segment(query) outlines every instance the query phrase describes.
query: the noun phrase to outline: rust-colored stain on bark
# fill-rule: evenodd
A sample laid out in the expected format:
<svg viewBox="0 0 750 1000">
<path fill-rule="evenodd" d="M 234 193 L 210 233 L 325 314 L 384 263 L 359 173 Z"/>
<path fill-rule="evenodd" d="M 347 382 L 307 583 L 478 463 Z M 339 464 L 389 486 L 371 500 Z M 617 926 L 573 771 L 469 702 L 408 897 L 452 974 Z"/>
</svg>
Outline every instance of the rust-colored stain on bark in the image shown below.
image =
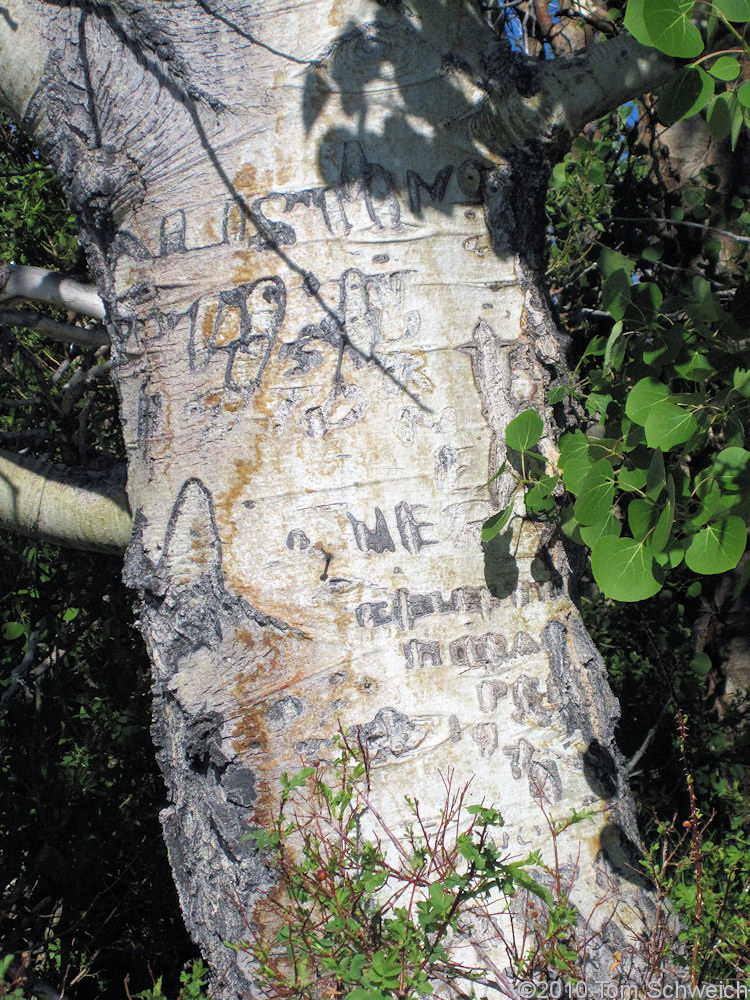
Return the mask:
<svg viewBox="0 0 750 1000">
<path fill-rule="evenodd" d="M 253 254 L 243 251 L 237 251 L 233 256 L 237 262 L 232 273 L 232 281 L 235 286 L 243 284 L 248 284 L 268 274 L 268 264 L 266 259 L 263 255 Z"/>
<path fill-rule="evenodd" d="M 240 335 L 241 318 L 239 309 L 238 307 L 228 308 L 223 311 L 219 325 L 216 331 L 216 347 L 224 347 L 239 339 Z"/>
<path fill-rule="evenodd" d="M 232 741 L 233 750 L 246 759 L 256 773 L 258 781 L 258 798 L 255 804 L 257 822 L 267 826 L 278 803 L 279 775 L 285 770 L 292 772 L 301 764 L 294 744 L 318 734 L 320 710 L 309 697 L 317 686 L 309 684 L 308 678 L 315 674 L 311 640 L 294 633 L 283 634 L 268 627 L 259 641 L 246 629 L 238 635 L 250 653 L 244 669 L 238 674 L 232 693 L 236 703 Z"/>
<path fill-rule="evenodd" d="M 213 336 L 217 312 L 217 307 L 214 303 L 206 306 L 202 327 L 204 345 L 207 345 L 211 340 Z"/>
<path fill-rule="evenodd" d="M 236 173 L 233 179 L 233 186 L 244 195 L 256 194 L 258 190 L 257 173 L 256 168 L 250 164 L 243 164 Z"/>
</svg>

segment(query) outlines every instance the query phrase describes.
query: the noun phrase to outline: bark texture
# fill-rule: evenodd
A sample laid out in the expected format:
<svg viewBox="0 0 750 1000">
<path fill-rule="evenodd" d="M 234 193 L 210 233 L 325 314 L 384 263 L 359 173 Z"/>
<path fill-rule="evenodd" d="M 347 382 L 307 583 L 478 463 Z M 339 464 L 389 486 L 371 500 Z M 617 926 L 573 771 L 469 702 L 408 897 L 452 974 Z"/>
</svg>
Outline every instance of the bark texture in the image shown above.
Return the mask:
<svg viewBox="0 0 750 1000">
<path fill-rule="evenodd" d="M 154 668 L 154 735 L 170 798 L 162 820 L 187 925 L 213 965 L 222 998 L 252 994 L 252 971 L 245 956 L 226 947 L 246 936 L 244 920 L 263 922 L 269 876 L 244 834 L 276 807 L 279 773 L 333 755 L 338 730 L 358 732 L 371 753 L 373 797 L 396 832 L 408 818 L 403 797 L 417 791 L 428 823 L 443 805 L 439 774 L 455 768 L 455 783 L 472 781 L 471 798 L 496 803 L 504 814 L 510 853 L 548 847 L 541 805 L 557 818 L 587 807 L 594 813 L 564 845 L 561 866 L 575 881 L 573 902 L 596 923 L 610 922 L 590 975 L 607 980 L 613 954 L 648 917 L 650 902 L 631 866 L 638 837 L 624 771 L 612 737 L 618 712 L 600 660 L 569 597 L 565 558 L 546 525 L 527 524 L 483 547 L 481 522 L 505 502 L 512 485 L 505 477 L 482 489 L 504 458 L 503 428 L 522 408 L 543 406 L 543 385 L 559 371 L 558 345 L 537 270 L 546 153 L 520 129 L 484 131 L 477 113 L 490 75 L 496 92 L 509 57 L 470 6 L 455 2 L 398 5 L 318 0 L 303 7 L 212 0 L 59 5 L 27 1 L 51 55 L 24 118 L 67 183 L 109 316 L 129 461 L 128 493 L 135 520 L 125 578 L 142 595 L 141 622 Z"/>
</svg>

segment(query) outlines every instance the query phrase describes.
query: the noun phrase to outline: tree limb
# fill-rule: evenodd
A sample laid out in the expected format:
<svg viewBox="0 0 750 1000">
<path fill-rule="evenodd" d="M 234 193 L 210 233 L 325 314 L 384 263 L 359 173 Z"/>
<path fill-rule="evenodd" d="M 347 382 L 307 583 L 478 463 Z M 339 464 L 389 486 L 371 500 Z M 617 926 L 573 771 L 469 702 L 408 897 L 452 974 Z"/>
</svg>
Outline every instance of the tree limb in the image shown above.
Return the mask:
<svg viewBox="0 0 750 1000">
<path fill-rule="evenodd" d="M 0 264 L 0 302 L 7 302 L 16 299 L 30 299 L 72 310 L 79 314 L 102 320 L 106 315 L 103 301 L 93 286 L 85 285 L 73 279 L 42 268 L 25 265 Z"/>
<path fill-rule="evenodd" d="M 127 545 L 132 527 L 132 520 L 124 488 L 121 470 L 105 473 L 68 470 L 35 460 L 0 451 L 0 529 L 81 550 L 121 554 Z"/>
<path fill-rule="evenodd" d="M 506 84 L 490 91 L 473 116 L 472 131 L 492 151 L 502 153 L 521 146 L 528 140 L 535 139 L 552 144 L 560 143 L 560 149 L 578 133 L 585 124 L 611 111 L 668 81 L 679 64 L 654 49 L 643 46 L 630 34 L 622 34 L 592 45 L 574 55 L 545 61 L 529 61 L 535 75 L 523 94 Z"/>
<path fill-rule="evenodd" d="M 14 326 L 26 328 L 42 334 L 54 340 L 69 344 L 73 343 L 86 347 L 97 347 L 109 346 L 110 340 L 108 333 L 103 328 L 86 328 L 58 322 L 41 313 L 31 310 L 0 309 L 0 326 Z"/>
<path fill-rule="evenodd" d="M 678 64 L 655 49 L 644 46 L 627 32 L 590 46 L 583 51 L 571 56 L 545 62 L 542 66 L 542 86 L 558 117 L 564 120 L 572 134 L 577 134 L 585 124 L 666 83 L 676 71 Z"/>
</svg>

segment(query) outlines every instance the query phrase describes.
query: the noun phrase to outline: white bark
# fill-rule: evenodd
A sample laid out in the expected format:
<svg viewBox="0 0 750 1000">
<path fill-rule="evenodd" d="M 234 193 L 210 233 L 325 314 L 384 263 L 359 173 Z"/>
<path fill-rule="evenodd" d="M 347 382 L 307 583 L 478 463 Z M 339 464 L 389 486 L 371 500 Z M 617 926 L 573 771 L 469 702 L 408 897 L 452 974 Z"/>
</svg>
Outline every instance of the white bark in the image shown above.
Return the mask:
<svg viewBox="0 0 750 1000">
<path fill-rule="evenodd" d="M 41 22 L 34 17 L 36 5 L 33 0 L 4 0 L 0 13 L 0 104 L 7 113 L 19 120 L 23 118 L 30 99 L 42 80 L 44 67 L 48 52 L 40 31 Z"/>
<path fill-rule="evenodd" d="M 61 274 L 39 267 L 9 264 L 4 266 L 0 275 L 0 302 L 8 302 L 16 300 L 33 300 L 71 310 L 76 313 L 100 320 L 104 320 L 106 315 L 104 304 L 96 289 Z"/>
<path fill-rule="evenodd" d="M 119 473 L 105 475 L 87 472 L 75 472 L 41 462 L 3 452 L 0 456 L 0 529 L 76 549 L 112 553 L 124 552 L 130 538 L 132 519 Z"/>
</svg>

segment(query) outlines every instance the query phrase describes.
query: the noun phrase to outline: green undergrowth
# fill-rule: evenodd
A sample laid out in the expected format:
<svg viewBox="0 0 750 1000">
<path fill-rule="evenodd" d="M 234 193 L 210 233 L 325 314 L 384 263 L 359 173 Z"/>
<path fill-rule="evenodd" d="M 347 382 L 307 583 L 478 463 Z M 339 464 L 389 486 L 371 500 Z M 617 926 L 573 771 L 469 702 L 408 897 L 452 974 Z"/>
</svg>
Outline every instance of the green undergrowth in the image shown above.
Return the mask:
<svg viewBox="0 0 750 1000">
<path fill-rule="evenodd" d="M 652 880 L 658 880 L 684 923 L 683 940 L 688 944 L 692 972 L 699 982 L 746 981 L 750 975 L 750 738 L 742 695 L 720 700 L 708 695 L 718 678 L 707 656 L 694 656 L 690 632 L 701 609 L 698 598 L 687 596 L 688 586 L 671 591 L 664 591 L 640 605 L 617 604 L 598 594 L 583 601 L 584 620 L 608 667 L 612 687 L 620 702 L 621 718 L 616 737 L 627 762 L 632 762 L 630 780 L 640 812 L 642 833 Z"/>
<path fill-rule="evenodd" d="M 0 994 L 19 996 L 39 984 L 76 1000 L 124 996 L 123 979 L 130 973 L 133 990 L 149 986 L 151 963 L 172 990 L 177 988 L 181 966 L 195 954 L 184 929 L 158 820 L 165 793 L 150 737 L 150 671 L 143 644 L 131 624 L 134 609 L 121 581 L 120 559 L 78 553 L 4 534 L 0 540 L 0 784 L 0 957 L 3 961 Z M 108 360 L 14 327 L 0 330 L 0 447 L 70 465 L 105 470 L 124 458 L 115 391 L 103 378 L 87 382 L 86 375 Z M 0 116 L 0 260 L 40 265 L 85 276 L 74 220 L 66 208 L 59 183 L 32 146 L 8 120 Z M 52 311 L 53 317 L 67 322 L 67 315 Z"/>
<path fill-rule="evenodd" d="M 282 779 L 280 808 L 269 829 L 255 830 L 250 835 L 284 890 L 272 892 L 264 902 L 264 928 L 248 920 L 249 939 L 233 946 L 255 958 L 258 969 L 256 993 L 267 998 L 310 1000 L 324 995 L 348 1000 L 412 1000 L 429 995 L 483 996 L 499 981 L 505 989 L 522 980 L 541 983 L 561 975 L 570 981 L 580 980 L 585 965 L 586 933 L 581 930 L 572 894 L 576 874 L 562 873 L 554 859 L 549 864 L 538 852 L 518 857 L 497 847 L 504 819 L 494 805 L 468 803 L 468 787 L 455 788 L 451 774 L 443 778 L 444 803 L 438 818 L 425 822 L 418 800 L 405 799 L 412 818 L 405 831 L 390 829 L 370 800 L 368 753 L 340 736 L 338 759 L 331 765 L 318 762 Z M 559 840 L 588 814 L 557 820 L 548 814 L 539 791 L 540 821 L 549 828 L 552 858 L 557 859 Z M 364 816 L 373 824 L 366 834 L 362 827 Z M 473 941 L 473 951 L 467 955 L 465 942 Z M 498 950 L 503 969 L 496 965 Z"/>
</svg>

